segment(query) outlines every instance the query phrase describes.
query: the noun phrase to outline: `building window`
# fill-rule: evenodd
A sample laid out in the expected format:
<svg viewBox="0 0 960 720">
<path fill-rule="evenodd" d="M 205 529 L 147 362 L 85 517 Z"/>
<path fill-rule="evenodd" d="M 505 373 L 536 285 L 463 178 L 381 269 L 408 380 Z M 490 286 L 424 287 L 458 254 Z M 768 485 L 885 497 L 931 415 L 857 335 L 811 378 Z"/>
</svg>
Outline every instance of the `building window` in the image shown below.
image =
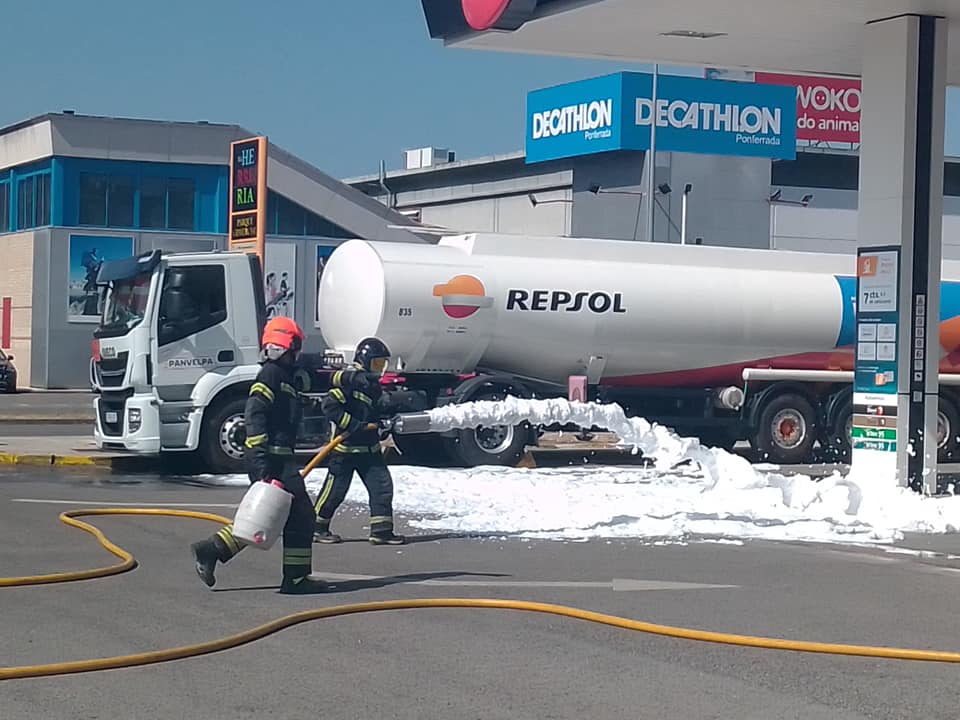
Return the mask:
<svg viewBox="0 0 960 720">
<path fill-rule="evenodd" d="M 80 199 L 78 225 L 106 226 L 107 214 L 107 176 L 84 173 L 80 173 L 79 191 Z"/>
<path fill-rule="evenodd" d="M 194 180 L 185 178 L 171 178 L 143 177 L 140 186 L 140 228 L 148 229 L 194 230 L 196 225 L 195 220 L 196 190 Z"/>
<path fill-rule="evenodd" d="M 7 233 L 10 229 L 10 182 L 0 183 L 0 233 Z"/>
<path fill-rule="evenodd" d="M 293 235 L 302 236 L 304 233 L 305 210 L 295 203 L 282 196 L 279 196 L 278 211 L 277 233 L 280 235 Z"/>
<path fill-rule="evenodd" d="M 34 214 L 34 176 L 18 180 L 18 187 L 17 191 L 18 201 L 18 216 L 17 229 L 20 230 L 32 227 Z"/>
<path fill-rule="evenodd" d="M 185 230 L 194 230 L 194 223 L 195 189 L 193 180 L 172 178 L 168 184 L 168 220 L 167 225 L 168 229 Z"/>
<path fill-rule="evenodd" d="M 134 227 L 134 181 L 131 176 L 109 176 L 107 191 L 107 226 L 129 228 Z"/>
<path fill-rule="evenodd" d="M 163 229 L 166 225 L 166 180 L 162 178 L 150 177 L 142 177 L 140 192 L 140 227 L 146 229 Z"/>
<path fill-rule="evenodd" d="M 35 200 L 36 226 L 45 226 L 50 225 L 51 201 L 51 176 L 48 172 L 35 176 Z"/>
<path fill-rule="evenodd" d="M 349 239 L 357 236 L 353 233 L 308 210 L 285 197 L 271 191 L 268 195 L 266 231 L 269 234 L 339 238 Z"/>
</svg>

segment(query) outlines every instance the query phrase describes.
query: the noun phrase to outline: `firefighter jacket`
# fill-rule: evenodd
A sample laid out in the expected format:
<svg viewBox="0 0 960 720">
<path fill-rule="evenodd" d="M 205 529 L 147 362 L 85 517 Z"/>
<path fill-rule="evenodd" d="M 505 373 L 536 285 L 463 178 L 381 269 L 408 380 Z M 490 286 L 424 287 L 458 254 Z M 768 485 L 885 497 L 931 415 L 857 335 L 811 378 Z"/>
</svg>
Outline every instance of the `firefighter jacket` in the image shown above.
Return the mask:
<svg viewBox="0 0 960 720">
<path fill-rule="evenodd" d="M 245 408 L 246 452 L 251 477 L 257 481 L 273 478 L 285 460 L 292 460 L 302 413 L 300 394 L 295 386 L 294 371 L 269 360 L 263 365 L 251 387 Z"/>
<path fill-rule="evenodd" d="M 353 368 L 336 371 L 332 377 L 330 390 L 324 398 L 321 405 L 324 416 L 333 423 L 337 434 L 350 433 L 346 440 L 336 447 L 334 451 L 351 453 L 368 452 L 380 452 L 380 429 L 366 429 L 368 424 L 378 424 L 387 409 L 383 405 L 383 393 L 379 375 L 367 371 L 356 364 Z"/>
</svg>

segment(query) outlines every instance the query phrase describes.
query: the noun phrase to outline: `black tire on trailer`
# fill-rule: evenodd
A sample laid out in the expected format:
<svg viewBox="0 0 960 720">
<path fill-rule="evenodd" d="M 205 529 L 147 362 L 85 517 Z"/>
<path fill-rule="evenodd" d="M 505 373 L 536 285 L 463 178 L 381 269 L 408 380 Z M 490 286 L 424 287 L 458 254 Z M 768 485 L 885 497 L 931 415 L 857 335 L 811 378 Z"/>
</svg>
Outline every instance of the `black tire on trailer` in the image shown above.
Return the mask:
<svg viewBox="0 0 960 720">
<path fill-rule="evenodd" d="M 853 402 L 851 397 L 838 405 L 838 409 L 830 420 L 830 432 L 824 440 L 827 446 L 823 448 L 824 460 L 828 462 L 845 463 L 850 462 L 852 454 L 852 436 Z"/>
<path fill-rule="evenodd" d="M 216 403 L 205 413 L 200 441 L 200 454 L 207 468 L 213 473 L 245 473 L 244 446 L 246 435 L 244 420 L 245 398 L 235 396 L 225 401 Z"/>
<path fill-rule="evenodd" d="M 462 429 L 457 431 L 454 437 L 445 437 L 444 441 L 450 460 L 467 468 L 487 465 L 506 466 L 516 466 L 524 454 L 530 434 L 530 425 L 526 422 L 513 426 L 497 426 Z M 502 400 L 508 395 L 505 391 L 490 389 L 468 399 L 471 401 Z"/>
<path fill-rule="evenodd" d="M 392 436 L 393 442 L 399 453 L 399 460 L 400 464 L 428 467 L 440 467 L 448 464 L 448 456 L 443 442 L 444 438 L 435 434 L 427 433 L 423 434 L 404 435 L 396 434 Z"/>
<path fill-rule="evenodd" d="M 785 465 L 807 463 L 811 458 L 813 447 L 818 435 L 816 411 L 811 403 L 801 395 L 793 393 L 786 393 L 768 398 L 760 410 L 753 445 L 758 454 L 760 462 L 766 462 Z"/>
<path fill-rule="evenodd" d="M 960 415 L 954 402 L 944 395 L 940 395 L 938 406 L 938 463 L 944 463 L 949 462 L 957 457 L 960 446 L 960 441 L 957 436 L 960 432 Z"/>
</svg>

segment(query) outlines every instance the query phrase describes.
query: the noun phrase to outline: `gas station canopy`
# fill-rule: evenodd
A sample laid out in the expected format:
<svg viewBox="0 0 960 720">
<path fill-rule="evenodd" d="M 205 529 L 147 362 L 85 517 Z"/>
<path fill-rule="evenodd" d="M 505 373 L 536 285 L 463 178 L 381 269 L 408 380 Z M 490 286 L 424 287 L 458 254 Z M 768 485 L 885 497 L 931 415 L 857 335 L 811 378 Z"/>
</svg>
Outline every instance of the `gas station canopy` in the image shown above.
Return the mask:
<svg viewBox="0 0 960 720">
<path fill-rule="evenodd" d="M 665 3 L 642 0 L 483 0 L 458 2 L 423 0 L 423 4 L 432 35 L 455 47 L 496 51 L 554 55 L 629 62 L 740 68 L 762 71 L 861 76 L 867 23 L 903 14 L 937 15 L 949 20 L 947 84 L 960 84 L 960 0 L 806 0 L 800 3 L 771 0 L 671 0 Z M 469 26 L 470 7 L 489 7 L 487 14 L 474 13 L 474 17 L 485 20 L 495 16 L 500 6 L 505 7 L 504 18 L 512 14 L 511 25 L 493 25 L 484 33 Z M 496 31 L 520 24 L 516 31 Z"/>
<path fill-rule="evenodd" d="M 891 477 L 921 492 L 936 493 L 940 357 L 959 348 L 941 346 L 940 309 L 945 103 L 946 85 L 960 83 L 960 0 L 657 0 L 421 0 L 431 36 L 455 47 L 612 60 L 821 75 L 860 76 L 862 88 L 857 279 L 858 287 L 854 303 L 858 339 L 853 388 L 853 472 L 862 473 L 868 483 Z M 651 128 L 670 121 L 660 113 L 660 103 L 686 108 L 709 102 L 702 89 L 666 90 L 661 98 L 654 83 L 650 102 L 659 108 Z M 610 90 L 594 89 L 582 98 L 557 98 L 554 107 L 540 110 L 554 117 L 609 101 Z M 596 132 L 575 125 L 556 127 L 559 135 Z M 714 127 L 692 124 L 697 133 L 718 130 L 715 117 Z M 875 338 L 885 337 L 882 363 Z M 872 286 L 881 274 L 885 278 L 881 291 Z M 737 126 L 726 131 L 743 134 Z"/>
</svg>

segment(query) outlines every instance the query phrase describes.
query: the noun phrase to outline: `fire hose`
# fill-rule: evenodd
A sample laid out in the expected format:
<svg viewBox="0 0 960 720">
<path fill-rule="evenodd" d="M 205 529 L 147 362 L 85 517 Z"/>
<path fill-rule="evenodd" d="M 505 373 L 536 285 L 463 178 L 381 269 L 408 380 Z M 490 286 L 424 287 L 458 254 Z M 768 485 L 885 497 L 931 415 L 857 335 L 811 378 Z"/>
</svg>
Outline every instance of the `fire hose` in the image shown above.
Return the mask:
<svg viewBox="0 0 960 720">
<path fill-rule="evenodd" d="M 0 681 L 102 671 L 164 663 L 223 651 L 253 642 L 290 627 L 310 621 L 370 612 L 438 608 L 464 608 L 524 611 L 564 617 L 660 636 L 745 647 L 786 651 L 888 659 L 950 663 L 960 663 L 960 652 L 825 643 L 742 635 L 663 625 L 561 605 L 519 600 L 477 598 L 419 598 L 344 604 L 293 613 L 241 632 L 218 639 L 166 649 L 120 656 L 36 665 L 0 667 Z M 0 588 L 19 587 L 72 582 L 118 575 L 135 569 L 139 564 L 131 553 L 110 541 L 100 529 L 77 518 L 97 516 L 135 516 L 191 518 L 226 525 L 232 522 L 230 518 L 200 511 L 153 508 L 96 508 L 64 511 L 59 516 L 60 522 L 91 534 L 105 550 L 119 558 L 120 563 L 86 570 L 17 577 L 0 578 Z M 346 436 L 340 435 L 324 447 L 301 472 L 304 477 Z"/>
</svg>

